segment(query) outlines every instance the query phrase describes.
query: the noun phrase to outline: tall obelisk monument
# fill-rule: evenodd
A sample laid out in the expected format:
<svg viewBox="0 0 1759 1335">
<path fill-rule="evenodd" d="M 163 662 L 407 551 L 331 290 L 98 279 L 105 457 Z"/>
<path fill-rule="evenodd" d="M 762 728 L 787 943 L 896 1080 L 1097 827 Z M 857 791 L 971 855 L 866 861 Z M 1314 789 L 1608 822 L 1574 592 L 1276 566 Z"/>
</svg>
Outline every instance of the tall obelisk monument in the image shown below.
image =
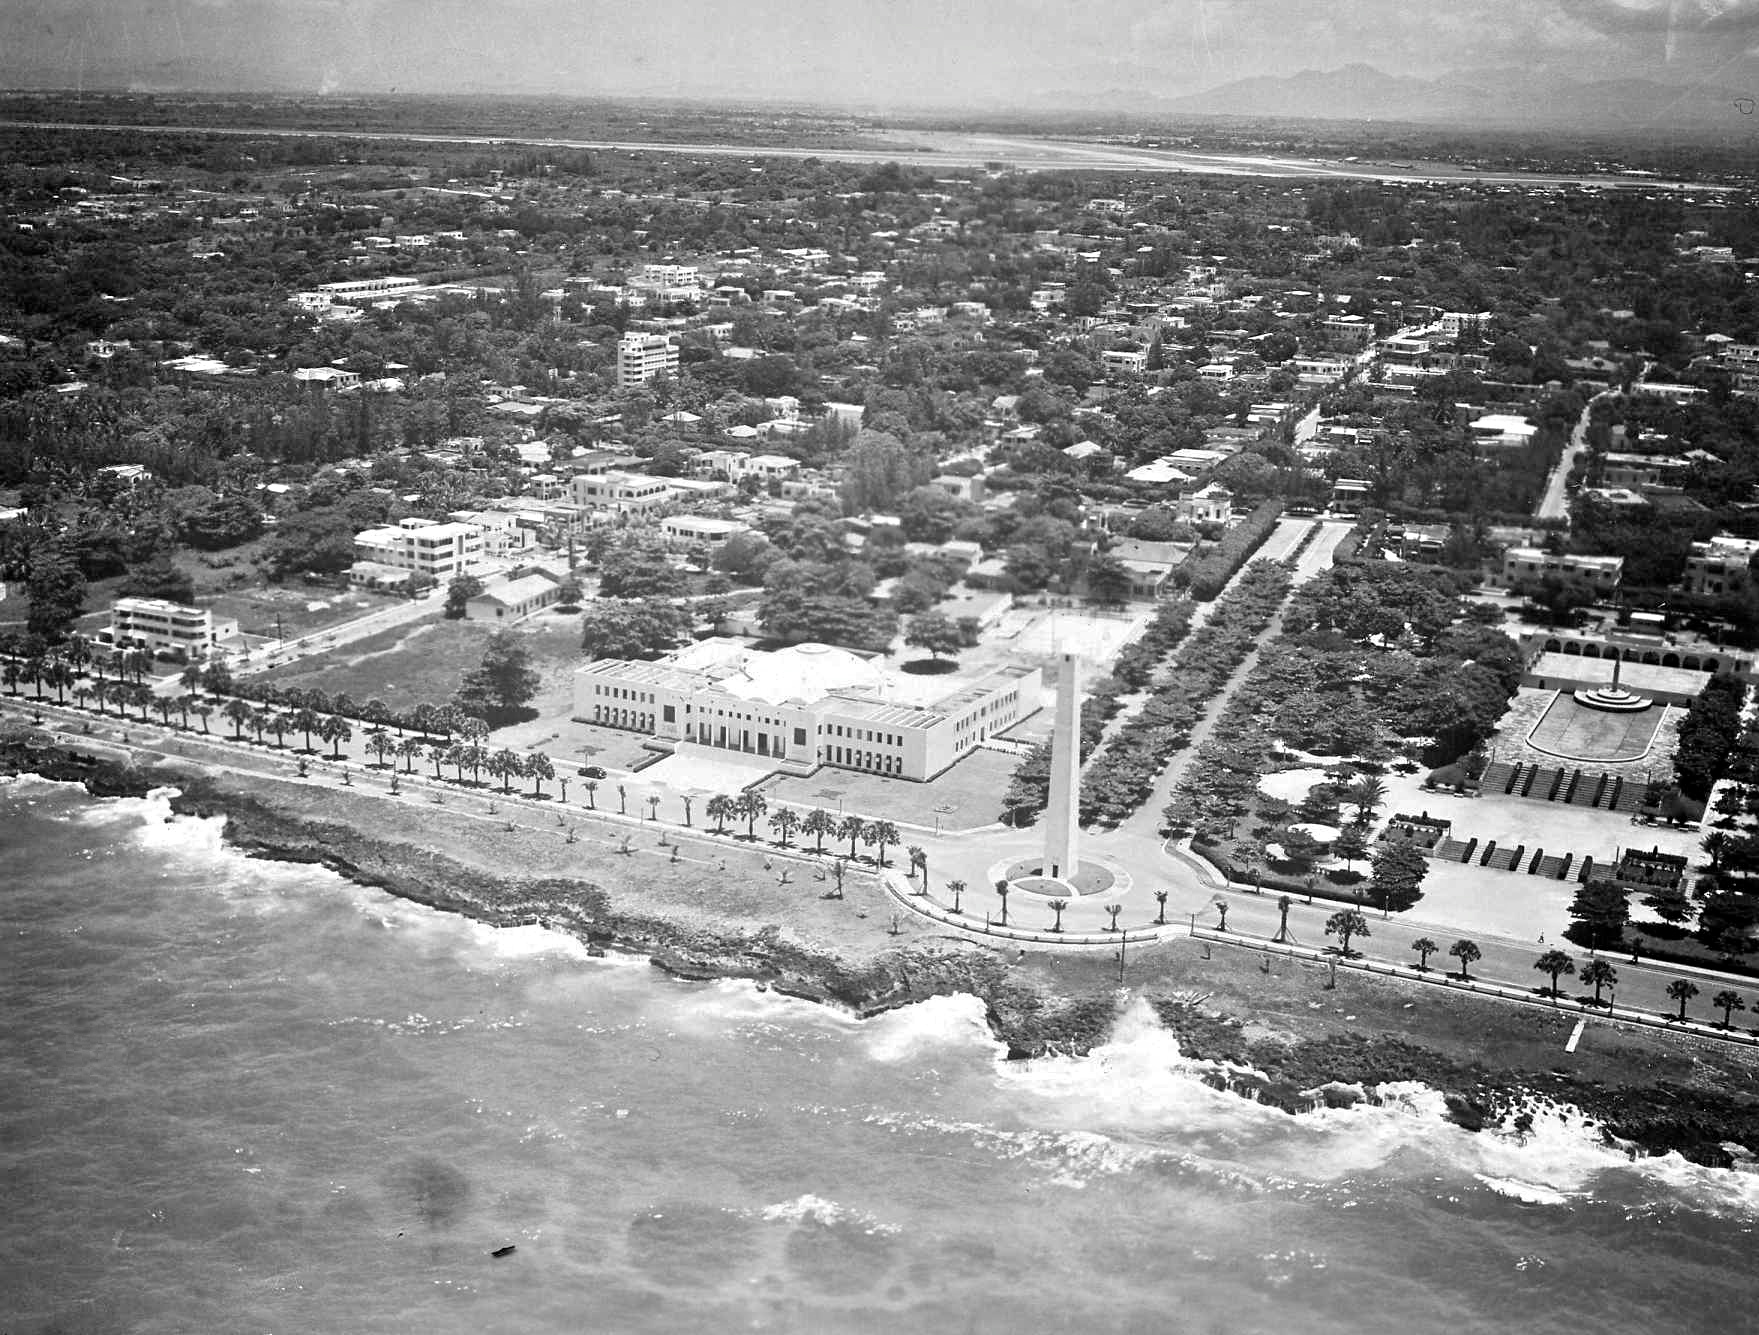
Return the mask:
<svg viewBox="0 0 1759 1335">
<path fill-rule="evenodd" d="M 1051 876 L 1070 878 L 1078 870 L 1080 747 L 1080 689 L 1078 660 L 1071 653 L 1061 655 L 1051 747 L 1049 797 L 1045 817 L 1046 834 L 1044 871 Z"/>
</svg>

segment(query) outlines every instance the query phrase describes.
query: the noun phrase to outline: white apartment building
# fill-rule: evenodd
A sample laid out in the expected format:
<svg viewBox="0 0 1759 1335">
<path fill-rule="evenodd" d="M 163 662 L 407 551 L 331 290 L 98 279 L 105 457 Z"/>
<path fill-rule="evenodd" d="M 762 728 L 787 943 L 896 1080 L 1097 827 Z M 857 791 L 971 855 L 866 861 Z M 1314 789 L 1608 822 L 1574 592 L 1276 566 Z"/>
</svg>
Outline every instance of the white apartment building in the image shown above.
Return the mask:
<svg viewBox="0 0 1759 1335">
<path fill-rule="evenodd" d="M 1508 587 L 1537 582 L 1549 575 L 1601 595 L 1608 595 L 1617 589 L 1622 578 L 1623 557 L 1554 553 L 1531 547 L 1510 547 L 1504 553 L 1501 567 L 1502 581 Z"/>
<path fill-rule="evenodd" d="M 1688 592 L 1703 596 L 1714 596 L 1737 592 L 1749 585 L 1753 579 L 1752 563 L 1759 554 L 1759 540 L 1738 538 L 1727 534 L 1718 534 L 1706 541 L 1693 543 L 1688 559 L 1683 584 Z"/>
<path fill-rule="evenodd" d="M 126 597 L 116 600 L 111 609 L 111 624 L 105 638 L 118 647 L 144 648 L 155 654 L 180 652 L 192 661 L 206 660 L 220 645 L 238 639 L 239 625 L 236 619 L 214 617 L 209 609 L 154 598 Z"/>
<path fill-rule="evenodd" d="M 713 551 L 735 536 L 755 532 L 750 524 L 740 521 L 700 515 L 672 515 L 661 519 L 659 527 L 667 547 L 673 550 L 704 549 Z"/>
<path fill-rule="evenodd" d="M 444 523 L 409 517 L 396 525 L 366 530 L 355 535 L 356 563 L 349 569 L 350 582 L 375 587 L 393 587 L 405 583 L 411 574 L 424 576 L 440 584 L 479 568 L 484 559 L 483 532 L 474 524 L 456 521 Z"/>
<path fill-rule="evenodd" d="M 718 637 L 692 644 L 656 662 L 603 659 L 576 671 L 574 718 L 670 740 L 759 756 L 800 773 L 823 765 L 921 781 L 934 777 L 983 742 L 1036 710 L 1040 691 L 1039 669 L 1027 666 L 1004 667 L 924 707 L 888 702 L 884 673 L 861 656 L 824 644 L 799 644 L 770 654 L 751 650 L 734 640 Z"/>
<path fill-rule="evenodd" d="M 607 470 L 602 472 L 578 474 L 570 480 L 571 496 L 574 504 L 586 509 L 608 510 L 620 513 L 641 513 L 659 508 L 673 499 L 675 493 L 667 480 L 618 470 Z"/>
<path fill-rule="evenodd" d="M 661 374 L 676 377 L 679 367 L 679 349 L 677 344 L 667 335 L 632 332 L 623 335 L 618 345 L 617 362 L 618 388 L 622 390 L 634 389 Z"/>
</svg>

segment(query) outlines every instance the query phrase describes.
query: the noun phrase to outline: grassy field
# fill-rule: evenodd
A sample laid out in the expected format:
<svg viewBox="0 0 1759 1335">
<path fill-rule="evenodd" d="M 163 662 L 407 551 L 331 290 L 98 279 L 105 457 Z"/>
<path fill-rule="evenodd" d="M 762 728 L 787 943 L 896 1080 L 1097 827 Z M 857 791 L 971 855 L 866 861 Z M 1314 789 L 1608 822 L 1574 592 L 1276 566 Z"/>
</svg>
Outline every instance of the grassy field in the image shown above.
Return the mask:
<svg viewBox="0 0 1759 1335">
<path fill-rule="evenodd" d="M 479 664 L 493 627 L 479 622 L 442 620 L 409 627 L 394 627 L 345 646 L 314 655 L 264 675 L 279 686 L 318 687 L 330 693 L 346 692 L 357 700 L 382 699 L 393 709 L 407 709 L 424 702 L 442 704 L 455 693 L 464 674 Z M 537 703 L 540 710 L 579 654 L 577 630 L 571 620 L 514 628 L 544 680 Z"/>
</svg>

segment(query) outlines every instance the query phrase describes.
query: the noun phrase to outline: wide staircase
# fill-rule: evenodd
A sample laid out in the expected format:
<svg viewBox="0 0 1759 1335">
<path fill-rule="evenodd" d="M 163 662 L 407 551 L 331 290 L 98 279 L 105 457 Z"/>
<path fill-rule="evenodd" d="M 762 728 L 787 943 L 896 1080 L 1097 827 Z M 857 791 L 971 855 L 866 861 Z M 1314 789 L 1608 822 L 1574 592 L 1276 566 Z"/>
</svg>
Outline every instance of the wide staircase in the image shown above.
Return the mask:
<svg viewBox="0 0 1759 1335">
<path fill-rule="evenodd" d="M 1549 766 L 1523 762 L 1495 761 L 1488 766 L 1480 780 L 1480 792 L 1515 796 L 1579 807 L 1630 813 L 1642 805 L 1644 784 L 1632 783 L 1617 773 L 1582 769 L 1578 767 Z"/>
</svg>

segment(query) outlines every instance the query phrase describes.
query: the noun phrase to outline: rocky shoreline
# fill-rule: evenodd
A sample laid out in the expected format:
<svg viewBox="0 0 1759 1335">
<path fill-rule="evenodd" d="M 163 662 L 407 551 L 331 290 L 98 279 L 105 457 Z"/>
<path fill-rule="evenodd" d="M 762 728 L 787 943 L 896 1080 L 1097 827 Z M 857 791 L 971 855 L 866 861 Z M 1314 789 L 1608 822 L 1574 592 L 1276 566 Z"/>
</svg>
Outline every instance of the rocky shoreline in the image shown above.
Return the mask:
<svg viewBox="0 0 1759 1335">
<path fill-rule="evenodd" d="M 487 874 L 423 847 L 373 837 L 350 824 L 292 815 L 259 796 L 173 764 L 146 766 L 96 752 L 11 741 L 0 745 L 0 771 L 79 783 L 98 797 L 141 796 L 156 788 L 177 787 L 171 808 L 179 814 L 226 817 L 226 841 L 250 857 L 323 866 L 359 884 L 501 927 L 537 923 L 571 933 L 596 950 L 638 951 L 669 976 L 689 981 L 744 977 L 778 993 L 844 1008 L 864 1017 L 940 995 L 969 992 L 984 1002 L 989 1026 L 1012 1059 L 1086 1052 L 1109 1038 L 1117 1013 L 1117 990 L 1107 961 L 1073 962 L 1048 978 L 993 949 L 946 941 L 921 941 L 880 951 L 867 961 L 789 942 L 776 924 L 745 931 L 706 930 L 620 905 L 616 895 L 584 879 Z M 1759 1097 L 1750 1089 L 1709 1088 L 1668 1079 L 1627 1083 L 1582 1078 L 1571 1071 L 1500 1068 L 1448 1054 L 1388 1033 L 1342 1032 L 1286 1038 L 1257 1035 L 1242 1021 L 1185 996 L 1149 996 L 1150 1003 L 1189 1057 L 1227 1064 L 1210 1083 L 1292 1113 L 1362 1098 L 1379 1083 L 1417 1080 L 1442 1092 L 1452 1119 L 1467 1129 L 1519 1125 L 1536 1098 L 1574 1106 L 1605 1128 L 1609 1140 L 1636 1153 L 1676 1152 L 1700 1164 L 1726 1168 L 1759 1155 Z"/>
</svg>

